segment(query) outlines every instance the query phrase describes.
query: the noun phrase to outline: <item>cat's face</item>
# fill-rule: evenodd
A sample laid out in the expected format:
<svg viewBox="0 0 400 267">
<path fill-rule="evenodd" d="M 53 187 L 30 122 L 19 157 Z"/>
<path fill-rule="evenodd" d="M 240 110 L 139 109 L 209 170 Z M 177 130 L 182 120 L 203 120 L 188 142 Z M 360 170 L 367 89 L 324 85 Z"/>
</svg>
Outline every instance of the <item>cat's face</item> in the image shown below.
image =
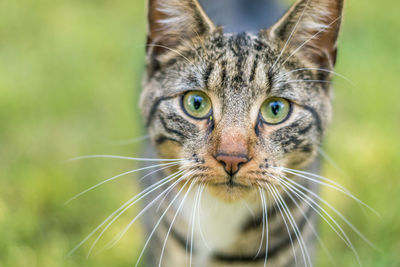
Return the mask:
<svg viewBox="0 0 400 267">
<path fill-rule="evenodd" d="M 331 116 L 331 99 L 330 72 L 335 62 L 337 29 L 332 43 L 329 29 L 340 24 L 335 21 L 321 32 L 321 25 L 328 25 L 329 21 L 321 17 L 321 24 L 315 21 L 316 16 L 304 16 L 302 0 L 273 27 L 256 35 L 248 34 L 224 34 L 222 29 L 213 26 L 198 5 L 188 6 L 173 0 L 163 0 L 160 8 L 150 9 L 150 22 L 148 74 L 144 83 L 141 105 L 150 136 L 161 157 L 187 160 L 179 166 L 190 174 L 187 179 L 207 184 L 210 191 L 223 199 L 232 200 L 237 199 L 254 190 L 263 183 L 275 183 L 273 177 L 279 171 L 274 167 L 304 168 L 314 160 L 325 130 Z M 298 28 L 298 38 L 291 27 L 300 17 L 308 22 Z M 324 35 L 319 39 L 311 39 L 299 49 L 301 45 L 316 33 Z M 185 32 L 182 23 L 191 24 Z M 180 23 L 173 27 L 168 23 Z M 154 17 L 158 18 L 152 25 Z M 285 42 L 290 38 L 290 44 Z"/>
</svg>

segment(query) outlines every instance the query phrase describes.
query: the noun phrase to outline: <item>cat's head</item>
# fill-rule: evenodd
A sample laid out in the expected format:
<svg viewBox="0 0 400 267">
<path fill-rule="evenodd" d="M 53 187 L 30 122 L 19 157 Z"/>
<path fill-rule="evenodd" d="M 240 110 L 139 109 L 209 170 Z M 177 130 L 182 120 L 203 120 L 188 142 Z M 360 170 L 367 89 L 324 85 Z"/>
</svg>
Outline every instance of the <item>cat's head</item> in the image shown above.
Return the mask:
<svg viewBox="0 0 400 267">
<path fill-rule="evenodd" d="M 300 0 L 271 28 L 260 31 L 257 35 L 245 33 L 239 34 L 227 34 L 209 19 L 196 0 L 149 0 L 149 31 L 147 47 L 148 66 L 141 99 L 141 106 L 151 139 L 161 157 L 187 160 L 179 166 L 188 174 L 187 179 L 206 184 L 210 191 L 224 199 L 238 199 L 264 183 L 276 183 L 274 176 L 279 170 L 274 167 L 304 168 L 314 160 L 331 116 L 331 75 L 336 59 L 337 43 L 343 0 Z"/>
</svg>

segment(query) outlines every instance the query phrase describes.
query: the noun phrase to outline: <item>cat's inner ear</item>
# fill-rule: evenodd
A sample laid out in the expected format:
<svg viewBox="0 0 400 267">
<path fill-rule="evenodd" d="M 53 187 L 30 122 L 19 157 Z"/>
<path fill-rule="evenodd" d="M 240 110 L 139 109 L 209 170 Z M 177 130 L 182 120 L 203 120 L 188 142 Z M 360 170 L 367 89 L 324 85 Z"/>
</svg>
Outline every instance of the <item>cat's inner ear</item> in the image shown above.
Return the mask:
<svg viewBox="0 0 400 267">
<path fill-rule="evenodd" d="M 337 50 L 337 41 L 341 22 L 343 5 L 343 0 L 298 0 L 292 7 L 276 24 L 262 34 L 268 34 L 270 38 L 278 38 L 287 49 L 294 53 L 299 54 L 308 58 L 313 62 L 323 68 L 331 68 L 335 65 Z"/>
<path fill-rule="evenodd" d="M 147 44 L 147 51 L 153 55 L 151 56 L 157 56 L 166 52 L 173 50 L 178 46 L 196 38 L 200 38 L 206 34 L 214 30 L 215 26 L 201 7 L 197 0 L 148 0 L 148 20 L 149 28 Z"/>
</svg>

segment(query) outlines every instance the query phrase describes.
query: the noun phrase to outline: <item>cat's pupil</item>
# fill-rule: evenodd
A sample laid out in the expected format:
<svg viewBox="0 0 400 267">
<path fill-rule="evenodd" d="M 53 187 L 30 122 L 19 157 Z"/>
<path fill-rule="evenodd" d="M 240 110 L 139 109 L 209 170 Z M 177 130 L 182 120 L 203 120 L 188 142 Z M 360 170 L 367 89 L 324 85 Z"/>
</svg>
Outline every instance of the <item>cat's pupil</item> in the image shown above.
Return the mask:
<svg viewBox="0 0 400 267">
<path fill-rule="evenodd" d="M 200 109 L 203 101 L 203 98 L 200 96 L 195 96 L 193 100 L 193 106 L 196 110 Z"/>
<path fill-rule="evenodd" d="M 280 102 L 273 102 L 270 104 L 271 110 L 272 112 L 274 116 L 280 115 L 279 114 L 280 112 L 282 107 Z"/>
</svg>

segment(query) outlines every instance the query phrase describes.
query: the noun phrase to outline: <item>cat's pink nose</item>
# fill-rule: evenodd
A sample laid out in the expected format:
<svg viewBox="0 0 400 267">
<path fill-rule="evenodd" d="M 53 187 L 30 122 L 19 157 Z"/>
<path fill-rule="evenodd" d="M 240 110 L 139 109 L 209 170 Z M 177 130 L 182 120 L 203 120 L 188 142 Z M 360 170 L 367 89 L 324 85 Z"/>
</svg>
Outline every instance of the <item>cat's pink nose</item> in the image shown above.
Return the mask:
<svg viewBox="0 0 400 267">
<path fill-rule="evenodd" d="M 241 167 L 241 166 L 249 161 L 246 155 L 232 155 L 221 153 L 216 155 L 216 160 L 222 164 L 223 164 L 225 171 L 231 176 L 238 172 Z"/>
</svg>

